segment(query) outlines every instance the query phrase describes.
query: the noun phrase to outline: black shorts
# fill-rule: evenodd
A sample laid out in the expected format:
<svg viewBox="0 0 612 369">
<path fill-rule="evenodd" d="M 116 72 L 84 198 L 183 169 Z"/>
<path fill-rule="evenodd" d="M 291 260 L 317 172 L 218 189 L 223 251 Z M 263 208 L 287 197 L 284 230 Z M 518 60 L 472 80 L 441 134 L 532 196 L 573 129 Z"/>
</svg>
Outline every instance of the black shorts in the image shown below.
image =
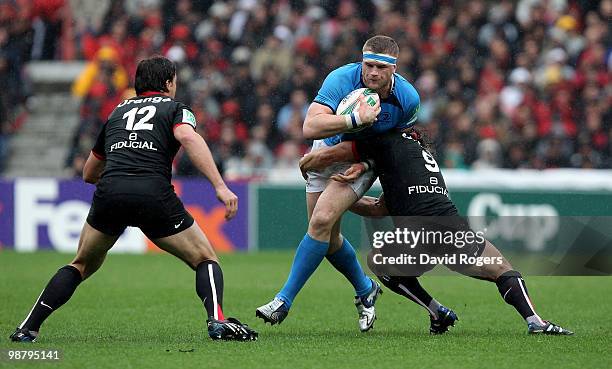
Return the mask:
<svg viewBox="0 0 612 369">
<path fill-rule="evenodd" d="M 121 234 L 127 226 L 139 227 L 149 239 L 154 239 L 171 236 L 190 227 L 195 222 L 175 193 L 172 186 L 163 179 L 153 178 L 149 179 L 135 178 L 112 177 L 102 179 L 98 185 L 93 197 L 92 205 L 87 218 L 87 223 L 97 230 L 108 235 L 117 236 Z"/>
</svg>

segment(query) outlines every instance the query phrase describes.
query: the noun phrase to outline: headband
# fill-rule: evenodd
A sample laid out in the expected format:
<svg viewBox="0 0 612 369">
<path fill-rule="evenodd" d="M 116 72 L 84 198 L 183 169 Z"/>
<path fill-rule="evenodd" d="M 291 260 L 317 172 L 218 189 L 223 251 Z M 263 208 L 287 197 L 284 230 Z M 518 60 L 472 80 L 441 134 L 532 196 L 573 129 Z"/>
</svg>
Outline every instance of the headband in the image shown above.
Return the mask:
<svg viewBox="0 0 612 369">
<path fill-rule="evenodd" d="M 363 60 L 370 60 L 375 61 L 386 64 L 392 65 L 396 65 L 396 62 L 397 58 L 393 56 L 386 54 L 378 53 L 364 52 L 363 55 Z"/>
</svg>

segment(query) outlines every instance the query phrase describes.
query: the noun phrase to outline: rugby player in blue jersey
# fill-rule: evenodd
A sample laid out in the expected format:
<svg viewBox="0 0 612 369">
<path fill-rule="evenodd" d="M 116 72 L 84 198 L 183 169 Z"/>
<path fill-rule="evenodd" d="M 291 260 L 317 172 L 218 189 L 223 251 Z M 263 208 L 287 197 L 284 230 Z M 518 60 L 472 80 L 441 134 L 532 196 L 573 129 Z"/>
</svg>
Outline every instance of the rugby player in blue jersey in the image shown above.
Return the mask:
<svg viewBox="0 0 612 369">
<path fill-rule="evenodd" d="M 417 91 L 408 81 L 395 72 L 399 47 L 391 37 L 377 35 L 368 40 L 363 44 L 363 62 L 347 64 L 331 72 L 327 77 L 307 113 L 303 128 L 305 138 L 314 139 L 312 151 L 330 147 L 347 140 L 358 140 L 377 135 L 390 130 L 402 130 L 410 127 L 415 123 L 420 101 Z M 335 163 L 324 170 L 308 172 L 306 194 L 309 223 L 307 232 L 298 246 L 289 276 L 284 286 L 271 302 L 257 308 L 255 315 L 272 324 L 280 323 L 285 319 L 297 294 L 321 262 L 325 258 L 350 281 L 355 290 L 355 304 L 358 310 L 360 331 L 366 331 L 372 328 L 376 316 L 374 304 L 381 291 L 379 284 L 366 276 L 349 241 L 340 234 L 341 215 L 348 209 L 368 190 L 375 178 L 372 171 L 367 172 L 350 184 L 330 181 L 330 176 L 348 169 L 350 163 Z M 372 107 L 362 102 L 357 111 L 346 115 L 335 115 L 336 110 L 342 99 L 352 91 L 364 87 L 376 91 L 381 101 Z M 354 133 L 347 133 L 360 127 L 364 129 Z"/>
</svg>

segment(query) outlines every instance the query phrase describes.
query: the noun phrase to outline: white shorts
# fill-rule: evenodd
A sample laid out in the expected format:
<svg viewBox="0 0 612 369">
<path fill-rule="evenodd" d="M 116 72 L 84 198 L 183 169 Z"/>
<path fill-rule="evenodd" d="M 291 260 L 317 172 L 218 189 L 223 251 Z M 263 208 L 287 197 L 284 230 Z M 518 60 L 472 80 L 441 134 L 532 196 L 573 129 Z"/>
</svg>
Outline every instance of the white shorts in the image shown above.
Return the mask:
<svg viewBox="0 0 612 369">
<path fill-rule="evenodd" d="M 306 185 L 306 193 L 314 193 L 323 192 L 326 187 L 331 176 L 335 174 L 342 173 L 348 169 L 353 163 L 351 162 L 338 162 L 320 171 L 308 171 L 307 173 L 308 177 Z M 350 185 L 356 195 L 360 198 L 368 191 L 376 179 L 375 172 L 371 169 L 364 173 Z M 323 140 L 314 140 L 311 152 L 327 146 Z"/>
</svg>

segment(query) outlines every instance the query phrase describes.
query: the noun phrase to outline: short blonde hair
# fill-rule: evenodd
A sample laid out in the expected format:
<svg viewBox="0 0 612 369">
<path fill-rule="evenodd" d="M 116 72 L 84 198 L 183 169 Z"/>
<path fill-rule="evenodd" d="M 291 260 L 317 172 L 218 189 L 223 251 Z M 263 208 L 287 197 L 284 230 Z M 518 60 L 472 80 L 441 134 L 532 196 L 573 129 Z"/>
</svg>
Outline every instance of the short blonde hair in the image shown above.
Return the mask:
<svg viewBox="0 0 612 369">
<path fill-rule="evenodd" d="M 399 56 L 399 47 L 396 41 L 392 38 L 387 36 L 381 35 L 377 35 L 365 41 L 362 51 L 368 51 L 379 54 L 386 54 L 394 56 Z"/>
</svg>

